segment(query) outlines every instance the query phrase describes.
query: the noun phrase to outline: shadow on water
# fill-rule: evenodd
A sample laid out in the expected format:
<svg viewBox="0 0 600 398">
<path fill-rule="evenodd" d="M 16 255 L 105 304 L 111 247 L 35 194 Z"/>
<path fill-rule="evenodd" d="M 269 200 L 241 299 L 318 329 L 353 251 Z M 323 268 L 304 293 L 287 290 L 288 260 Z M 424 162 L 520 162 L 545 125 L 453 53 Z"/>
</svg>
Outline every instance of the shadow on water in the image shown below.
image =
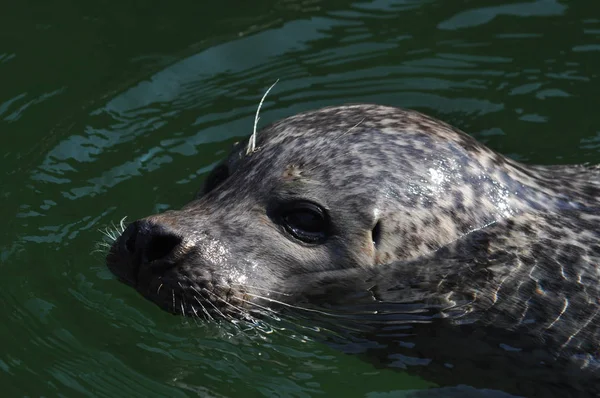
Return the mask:
<svg viewBox="0 0 600 398">
<path fill-rule="evenodd" d="M 370 364 L 293 333 L 234 334 L 217 325 L 201 325 L 165 314 L 113 280 L 99 253 L 90 256 L 103 228 L 127 215 L 132 219 L 184 205 L 201 185 L 201 181 L 235 142 L 250 133 L 259 98 L 273 81 L 280 81 L 263 106 L 261 125 L 301 111 L 345 102 L 373 102 L 419 109 L 468 131 L 490 146 L 519 160 L 541 163 L 600 162 L 600 139 L 596 103 L 600 21 L 592 17 L 598 6 L 552 0 L 479 2 L 405 1 L 262 1 L 234 5 L 224 2 L 207 5 L 189 1 L 170 8 L 161 3 L 97 2 L 92 4 L 12 2 L 0 18 L 6 35 L 0 36 L 0 127 L 2 131 L 0 213 L 5 227 L 0 233 L 2 341 L 0 376 L 6 396 L 63 394 L 89 396 L 306 396 L 335 394 L 372 397 L 399 396 L 400 391 L 430 387 L 431 382 L 386 369 L 373 368 Z"/>
</svg>

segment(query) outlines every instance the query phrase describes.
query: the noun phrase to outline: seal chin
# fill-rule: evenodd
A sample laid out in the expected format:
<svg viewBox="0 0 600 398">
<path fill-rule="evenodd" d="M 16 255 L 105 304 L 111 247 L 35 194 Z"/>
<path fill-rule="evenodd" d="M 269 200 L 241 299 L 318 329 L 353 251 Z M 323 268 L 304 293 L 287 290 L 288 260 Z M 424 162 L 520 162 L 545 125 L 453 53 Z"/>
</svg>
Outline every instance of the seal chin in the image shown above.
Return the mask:
<svg viewBox="0 0 600 398">
<path fill-rule="evenodd" d="M 208 280 L 200 278 L 194 280 L 180 272 L 168 272 L 158 277 L 147 274 L 142 276 L 138 281 L 136 289 L 139 293 L 166 311 L 176 315 L 190 316 L 207 320 L 253 319 L 260 311 L 260 307 L 254 306 L 252 297 L 243 287 L 235 288 L 227 284 L 215 284 Z"/>
</svg>

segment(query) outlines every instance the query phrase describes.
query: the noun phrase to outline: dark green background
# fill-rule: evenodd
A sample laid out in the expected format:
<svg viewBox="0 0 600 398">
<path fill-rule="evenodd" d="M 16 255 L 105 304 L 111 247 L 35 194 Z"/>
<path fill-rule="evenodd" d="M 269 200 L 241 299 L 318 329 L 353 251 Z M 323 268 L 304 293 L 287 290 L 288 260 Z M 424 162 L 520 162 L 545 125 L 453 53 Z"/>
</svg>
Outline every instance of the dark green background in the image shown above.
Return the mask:
<svg viewBox="0 0 600 398">
<path fill-rule="evenodd" d="M 333 396 L 386 396 L 386 392 L 425 387 L 428 383 L 391 370 L 382 370 L 294 333 L 239 333 L 214 325 L 203 325 L 166 314 L 114 279 L 104 266 L 102 254 L 91 254 L 102 235 L 97 230 L 128 215 L 129 220 L 185 204 L 192 196 L 207 173 L 237 138 L 250 134 L 256 107 L 267 86 L 280 79 L 263 107 L 261 125 L 303 110 L 347 102 L 372 102 L 415 108 L 440 118 L 468 132 L 499 151 L 526 162 L 549 163 L 600 162 L 600 111 L 597 100 L 600 92 L 600 1 L 389 0 L 359 1 L 325 0 L 117 1 L 35 0 L 4 2 L 0 15 L 0 221 L 0 396 Z"/>
</svg>

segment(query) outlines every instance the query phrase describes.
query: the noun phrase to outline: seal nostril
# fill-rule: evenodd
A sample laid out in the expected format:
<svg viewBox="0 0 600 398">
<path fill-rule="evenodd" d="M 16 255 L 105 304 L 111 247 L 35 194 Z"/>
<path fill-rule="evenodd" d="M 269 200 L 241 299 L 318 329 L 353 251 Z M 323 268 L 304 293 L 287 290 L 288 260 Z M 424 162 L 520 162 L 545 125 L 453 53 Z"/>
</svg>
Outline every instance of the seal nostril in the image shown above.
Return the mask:
<svg viewBox="0 0 600 398">
<path fill-rule="evenodd" d="M 141 278 L 147 277 L 149 273 L 160 273 L 173 266 L 177 263 L 178 258 L 182 253 L 176 250 L 183 241 L 182 237 L 167 225 L 145 219 L 133 222 L 129 225 L 115 243 L 107 256 L 107 262 L 112 271 L 123 281 L 135 287 Z"/>
<path fill-rule="evenodd" d="M 181 238 L 175 235 L 169 234 L 159 234 L 151 237 L 144 251 L 144 257 L 147 262 L 151 262 L 157 260 L 167 257 L 177 246 L 181 244 L 182 240 Z"/>
<path fill-rule="evenodd" d="M 173 253 L 173 252 L 183 241 L 182 237 L 165 225 L 147 220 L 138 220 L 130 225 L 121 236 L 119 246 L 120 250 L 123 255 L 131 256 L 132 266 L 137 267 L 159 260 L 164 259 Z M 172 257 L 169 261 L 175 260 Z"/>
</svg>

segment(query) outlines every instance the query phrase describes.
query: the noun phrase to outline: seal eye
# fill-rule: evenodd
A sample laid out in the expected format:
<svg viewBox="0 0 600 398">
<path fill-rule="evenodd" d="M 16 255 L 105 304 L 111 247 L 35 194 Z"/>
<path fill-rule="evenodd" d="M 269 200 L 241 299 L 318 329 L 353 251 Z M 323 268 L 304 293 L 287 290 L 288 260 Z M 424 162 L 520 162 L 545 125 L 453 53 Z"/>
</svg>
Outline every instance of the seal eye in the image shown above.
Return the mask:
<svg viewBox="0 0 600 398">
<path fill-rule="evenodd" d="M 219 185 L 225 180 L 229 177 L 229 171 L 227 165 L 221 164 L 214 169 L 207 178 L 204 187 L 203 193 L 205 194 L 211 191 Z"/>
<path fill-rule="evenodd" d="M 281 219 L 284 229 L 297 239 L 305 243 L 314 244 L 323 243 L 327 237 L 329 226 L 328 219 L 324 210 L 318 205 L 308 202 L 299 202 L 288 205 L 281 214 Z"/>
</svg>

